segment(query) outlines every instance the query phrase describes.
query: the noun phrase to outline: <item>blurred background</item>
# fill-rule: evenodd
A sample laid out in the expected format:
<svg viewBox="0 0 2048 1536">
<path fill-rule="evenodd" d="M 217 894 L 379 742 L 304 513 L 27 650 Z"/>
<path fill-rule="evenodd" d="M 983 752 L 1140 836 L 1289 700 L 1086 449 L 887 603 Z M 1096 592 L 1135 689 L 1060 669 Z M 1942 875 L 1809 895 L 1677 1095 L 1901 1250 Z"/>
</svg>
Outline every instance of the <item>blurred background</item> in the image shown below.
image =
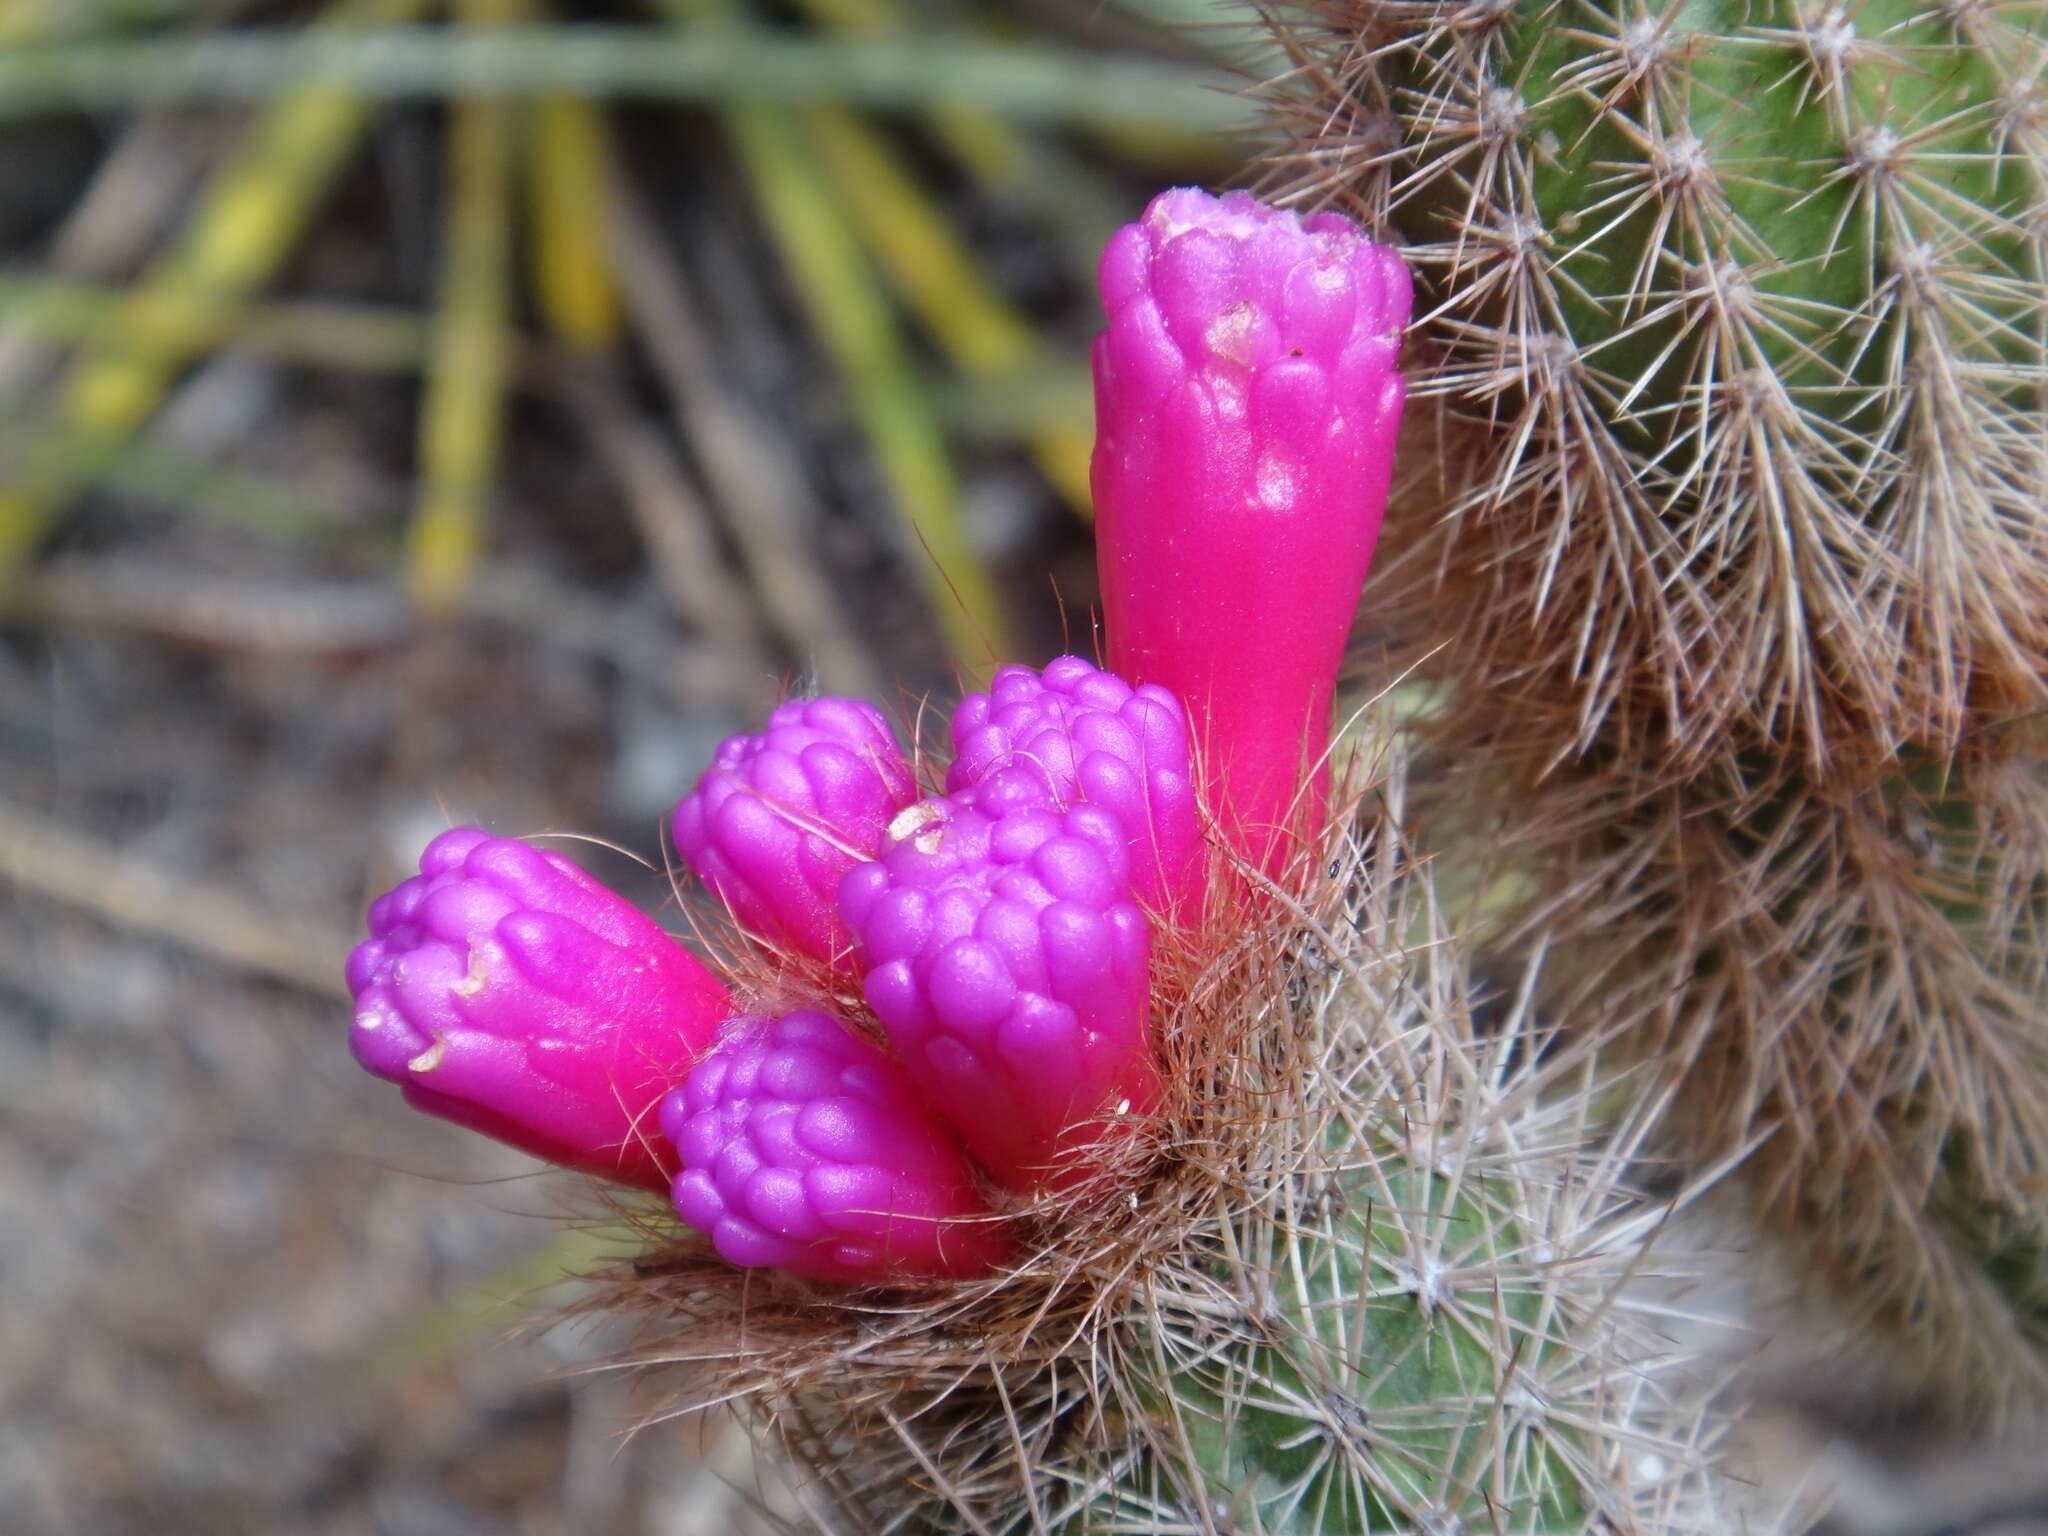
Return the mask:
<svg viewBox="0 0 2048 1536">
<path fill-rule="evenodd" d="M 625 1433 L 660 1403 L 596 1364 L 623 1342 L 600 1326 L 540 1327 L 607 1240 L 559 1225 L 584 1195 L 509 1152 L 414 1115 L 348 1060 L 340 967 L 363 908 L 449 823 L 595 839 L 558 843 L 677 926 L 659 824 L 721 739 L 803 686 L 872 696 L 906 717 L 999 657 L 1041 661 L 1087 630 L 1093 594 L 1086 498 L 1094 259 L 1104 237 L 1169 182 L 1227 183 L 1254 148 L 1244 81 L 1272 70 L 1248 11 L 1203 0 L 559 0 L 0 0 L 0 1232 L 0 1532 L 16 1533 L 715 1533 L 744 1528 L 755 1483 L 746 1445 L 685 1422 Z"/>
<path fill-rule="evenodd" d="M 412 1114 L 347 1058 L 341 965 L 364 907 L 448 824 L 544 835 L 678 928 L 660 822 L 721 740 L 800 688 L 869 696 L 907 723 L 992 663 L 1088 649 L 1094 590 L 1086 488 L 1094 263 L 1104 238 L 1166 184 L 1243 182 L 1262 142 L 1256 91 L 1287 69 L 1249 0 L 332 0 L 0 0 L 0 1471 L 0 1533 L 720 1536 L 797 1507 L 726 1428 L 659 1418 L 660 1397 L 602 1364 L 627 1342 L 599 1321 L 550 1326 L 582 1270 L 619 1251 L 582 1191 L 503 1149 Z M 1850 1370 L 1819 1377 L 1795 1347 L 1796 1368 L 1761 1377 L 1739 1452 L 1767 1484 L 1839 1484 L 1831 1531 L 2042 1529 L 2033 1449 L 1969 1455 Z M 1799 1336 L 1744 1279 L 1701 1305 Z"/>
</svg>

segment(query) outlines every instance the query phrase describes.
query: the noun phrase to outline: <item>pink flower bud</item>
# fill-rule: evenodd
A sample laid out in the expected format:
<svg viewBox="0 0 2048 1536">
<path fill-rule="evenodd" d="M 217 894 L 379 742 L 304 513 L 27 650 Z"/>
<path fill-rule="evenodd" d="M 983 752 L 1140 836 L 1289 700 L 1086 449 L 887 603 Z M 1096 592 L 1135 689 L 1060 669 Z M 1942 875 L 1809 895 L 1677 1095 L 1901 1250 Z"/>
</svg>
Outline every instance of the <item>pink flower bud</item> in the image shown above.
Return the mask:
<svg viewBox="0 0 2048 1536">
<path fill-rule="evenodd" d="M 829 697 L 786 702 L 775 710 L 763 732 L 728 738 L 693 792 L 674 810 L 673 833 L 681 856 L 748 929 L 767 941 L 843 963 L 851 941 L 835 910 L 839 883 L 851 865 L 873 855 L 890 820 L 919 795 L 913 773 L 881 713 L 866 702 Z"/>
<path fill-rule="evenodd" d="M 901 1066 L 826 1013 L 804 1010 L 770 1020 L 738 1019 L 662 1108 L 662 1126 L 685 1164 L 673 1184 L 673 1200 L 684 1219 L 710 1234 L 721 1255 L 739 1266 L 773 1266 L 827 1281 L 872 1284 L 900 1278 L 975 1275 L 994 1267 L 1009 1243 L 980 1195 L 958 1139 L 923 1104 Z"/>
<path fill-rule="evenodd" d="M 1146 1114 L 1157 1105 L 1161 1087 L 1148 1033 L 1148 928 L 1130 892 L 1124 829 L 1100 807 L 1014 806 L 995 819 L 953 800 L 929 800 L 900 816 L 879 859 L 850 871 L 842 888 L 841 907 L 859 942 L 865 994 L 925 1100 L 952 1122 L 976 1157 L 1003 1183 L 1024 1189 L 1084 1171 L 1078 1152 L 1104 1135 L 1104 1121 Z"/>
<path fill-rule="evenodd" d="M 346 978 L 356 1001 L 350 1044 L 358 1062 L 373 1074 L 400 1085 L 412 1106 L 510 1144 L 549 1161 L 661 1191 L 668 1187 L 669 1150 L 660 1143 L 653 1113 L 662 1095 L 679 1082 L 734 1008 L 724 987 L 650 918 L 557 854 L 469 827 L 443 833 L 422 852 L 419 873 L 373 903 L 367 915 L 371 937 L 350 954 Z"/>
<path fill-rule="evenodd" d="M 1274 871 L 1289 859 L 1295 835 L 1320 829 L 1327 801 L 1326 751 L 1334 682 L 1382 516 L 1405 389 L 1394 362 L 1411 303 L 1410 279 L 1399 257 L 1332 212 L 1303 219 L 1235 191 L 1220 199 L 1190 188 L 1164 192 L 1106 248 L 1099 277 L 1110 326 L 1094 347 L 1098 435 L 1092 468 L 1110 667 L 1135 683 L 1159 683 L 1182 697 L 1193 721 L 1212 810 L 1246 855 Z"/>
<path fill-rule="evenodd" d="M 1055 659 L 1041 674 L 1025 666 L 999 668 L 987 694 L 969 694 L 956 708 L 950 725 L 956 754 L 947 777 L 948 793 L 988 811 L 1021 798 L 1048 800 L 1059 807 L 1084 802 L 1112 813 L 1124 830 L 1135 894 L 1156 912 L 1187 911 L 1203 876 L 1186 712 L 1173 694 L 1155 684 L 1138 688 L 1074 655 Z"/>
</svg>

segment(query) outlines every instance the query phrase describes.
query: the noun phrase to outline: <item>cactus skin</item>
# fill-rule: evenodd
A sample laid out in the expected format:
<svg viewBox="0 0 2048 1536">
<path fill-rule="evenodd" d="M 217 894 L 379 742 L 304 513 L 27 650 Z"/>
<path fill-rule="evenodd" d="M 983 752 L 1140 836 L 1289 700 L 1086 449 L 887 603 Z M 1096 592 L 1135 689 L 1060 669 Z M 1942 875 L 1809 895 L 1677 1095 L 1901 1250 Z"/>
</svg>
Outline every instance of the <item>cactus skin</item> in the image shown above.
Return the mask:
<svg viewBox="0 0 2048 1536">
<path fill-rule="evenodd" d="M 998 814 L 1004 804 L 1048 799 L 1059 806 L 1085 802 L 1113 813 L 1125 830 L 1135 893 L 1150 910 L 1166 914 L 1193 913 L 1203 873 L 1186 711 L 1174 695 L 1155 684 L 1137 688 L 1073 655 L 1050 662 L 1042 674 L 1024 666 L 999 668 L 987 693 L 970 694 L 955 708 L 950 725 L 956 755 L 945 780 L 949 795 Z"/>
<path fill-rule="evenodd" d="M 1133 682 L 1163 684 L 1187 705 L 1201 757 L 1208 805 L 1224 833 L 1248 858 L 1275 873 L 1294 855 L 1299 834 L 1323 830 L 1331 695 L 1384 508 L 1405 387 L 1393 364 L 1411 299 L 1403 262 L 1336 214 L 1302 220 L 1236 192 L 1220 199 L 1180 188 L 1162 194 L 1106 248 L 1099 278 L 1110 325 L 1093 350 L 1098 433 L 1092 468 L 1110 669 Z"/>
<path fill-rule="evenodd" d="M 711 1235 L 721 1255 L 736 1265 L 775 1267 L 829 1282 L 861 1284 L 974 1275 L 992 1268 L 1006 1254 L 1008 1244 L 978 1191 L 958 1140 L 922 1104 L 901 1066 L 838 1020 L 811 1009 L 771 1019 L 737 1019 L 661 1107 L 661 1128 L 683 1159 L 671 1193 L 682 1217 Z"/>
<path fill-rule="evenodd" d="M 356 1005 L 350 1047 L 364 1069 L 400 1086 L 412 1106 L 512 1145 L 546 1160 L 655 1190 L 667 1189 L 669 1152 L 655 1135 L 654 1106 L 705 1049 L 733 1006 L 724 987 L 647 916 L 557 854 L 469 827 L 439 835 L 420 855 L 420 872 L 371 904 L 367 919 L 371 937 L 349 955 L 346 977 Z"/>
<path fill-rule="evenodd" d="M 838 887 L 847 869 L 876 850 L 891 819 L 918 797 L 914 775 L 880 711 L 862 701 L 826 697 L 786 702 L 774 711 L 762 732 L 735 736 L 724 742 L 694 790 L 675 809 L 671 826 L 678 850 L 714 894 L 724 900 L 742 924 L 762 939 L 844 966 L 851 940 L 835 909 Z"/>
<path fill-rule="evenodd" d="M 1419 618 L 1455 604 L 1474 690 L 1491 692 L 1561 675 L 1560 727 L 1581 751 L 1602 737 L 1680 768 L 1710 760 L 1736 731 L 1813 764 L 1876 764 L 1907 744 L 1946 757 L 1964 742 L 1977 709 L 2012 715 L 2048 703 L 2048 552 L 2038 532 L 2048 458 L 2038 425 L 2048 361 L 2038 310 L 2048 231 L 2036 214 L 2048 185 L 2048 119 L 2037 88 L 2045 43 L 2034 7 L 1880 0 L 1858 5 L 1706 0 L 1667 12 L 1601 1 L 1563 15 L 1546 5 L 1311 4 L 1297 14 L 1301 45 L 1329 59 L 1334 89 L 1300 104 L 1303 158 L 1289 190 L 1317 200 L 1336 194 L 1407 236 L 1419 279 L 1437 291 L 1415 382 L 1477 431 L 1454 440 L 1456 505 L 1428 508 L 1432 545 L 1404 596 Z"/>
<path fill-rule="evenodd" d="M 1297 40 L 1334 67 L 1333 90 L 1303 105 L 1299 195 L 1338 198 L 1401 231 L 1431 300 L 1414 385 L 1440 402 L 1441 484 L 1413 494 L 1414 557 L 1375 598 L 1425 651 L 1444 703 L 1430 740 L 1456 777 L 1441 800 L 1541 894 L 1514 937 L 1549 952 L 1557 1013 L 1631 1045 L 1675 1079 L 1673 1139 L 1701 1164 L 1761 1142 L 1745 1173 L 1755 1217 L 1788 1242 L 1851 1322 L 1877 1324 L 1916 1388 L 1990 1415 L 2048 1404 L 2040 1176 L 2048 1161 L 2048 1062 L 2037 1019 L 2048 972 L 2048 754 L 2025 720 L 2048 704 L 2048 549 L 2039 514 L 2048 485 L 2048 333 L 2041 325 L 2048 135 L 2039 82 L 2048 42 L 2037 5 L 1705 3 L 1664 10 L 1618 6 L 1314 5 L 1296 10 Z M 1378 159 L 1332 150 L 1352 135 Z"/>
<path fill-rule="evenodd" d="M 1310 1285 L 1289 1287 L 1257 1333 L 1224 1349 L 1188 1350 L 1165 1381 L 1170 1420 L 1187 1427 L 1205 1485 L 1239 1528 L 1307 1536 L 1404 1530 L 1433 1515 L 1468 1520 L 1485 1505 L 1471 1491 L 1495 1456 L 1515 1469 L 1486 1488 L 1509 1530 L 1575 1533 L 1603 1490 L 1572 1436 L 1544 1423 L 1543 1393 L 1581 1369 L 1565 1337 L 1540 1316 L 1545 1290 L 1517 1224 L 1512 1181 L 1480 1182 L 1460 1192 L 1439 1176 L 1411 1169 L 1387 1175 L 1385 1194 L 1403 1203 L 1404 1216 L 1388 1215 L 1355 1184 L 1306 1239 L 1247 1223 L 1263 1275 L 1284 1274 L 1296 1255 L 1309 1262 Z M 1512 1428 L 1473 1413 L 1479 1393 L 1500 1393 Z M 1465 1290 L 1480 1271 L 1501 1285 L 1498 1293 Z M 1443 1271 L 1456 1267 L 1465 1275 L 1446 1284 Z"/>
<path fill-rule="evenodd" d="M 1618 808 L 1612 787 L 1575 783 L 1573 804 L 1587 821 L 1609 821 L 1600 837 L 1523 846 L 1569 863 L 1546 918 L 1547 934 L 1578 936 L 1562 955 L 1557 1007 L 1594 1030 L 1626 1024 L 1666 1077 L 1682 1079 L 1668 1133 L 1679 1155 L 1703 1164 L 1771 1130 L 1741 1170 L 1754 1217 L 1802 1263 L 1814 1294 L 1861 1334 L 1853 1347 L 1891 1363 L 1902 1388 L 1973 1418 L 2031 1417 L 2048 1399 L 2048 1213 L 2038 1191 L 2048 1156 L 2048 1043 L 2041 1034 L 2041 999 L 2048 994 L 2048 773 L 2026 752 L 1968 767 L 1922 758 L 1867 793 L 1835 796 L 1800 780 L 1770 788 L 1768 758 L 1750 764 L 1763 783 L 1717 784 L 1715 796 L 1669 789 L 1641 807 Z M 1544 798 L 1558 815 L 1563 785 Z"/>
<path fill-rule="evenodd" d="M 951 1122 L 983 1165 L 1003 1184 L 1026 1190 L 1087 1172 L 1080 1151 L 1101 1138 L 1104 1120 L 1144 1116 L 1158 1102 L 1161 1087 L 1148 1033 L 1149 926 L 1131 894 L 1125 827 L 1099 806 L 1010 805 L 996 818 L 952 800 L 924 801 L 900 818 L 876 861 L 851 870 L 842 886 L 841 910 L 857 937 L 865 996 L 927 1101 Z"/>
</svg>

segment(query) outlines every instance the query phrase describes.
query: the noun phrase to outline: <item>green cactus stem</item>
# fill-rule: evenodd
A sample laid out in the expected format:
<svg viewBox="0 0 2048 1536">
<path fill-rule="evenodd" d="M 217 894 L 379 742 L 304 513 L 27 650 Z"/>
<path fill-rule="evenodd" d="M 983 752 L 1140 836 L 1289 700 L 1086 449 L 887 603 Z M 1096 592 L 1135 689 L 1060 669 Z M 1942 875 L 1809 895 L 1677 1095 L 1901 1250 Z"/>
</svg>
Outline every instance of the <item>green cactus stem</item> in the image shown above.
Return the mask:
<svg viewBox="0 0 2048 1536">
<path fill-rule="evenodd" d="M 1747 1153 L 1752 1212 L 1801 1252 L 1816 1288 L 1889 1337 L 1918 1387 L 1990 1412 L 2048 1401 L 2039 1261 L 2048 1141 L 2048 1049 L 2038 1023 L 2048 976 L 2048 780 L 2037 722 L 2048 691 L 2048 8 L 1974 0 L 1537 0 L 1476 4 L 1303 0 L 1284 25 L 1303 67 L 1277 97 L 1299 134 L 1280 176 L 1301 200 L 1361 211 L 1406 238 L 1425 293 L 1408 373 L 1431 463 L 1394 497 L 1373 602 L 1440 702 L 1423 729 L 1445 770 L 1432 834 L 1461 826 L 1497 886 L 1536 891 L 1504 939 L 1548 957 L 1548 1006 L 1588 1036 L 1620 1041 L 1672 1091 L 1671 1143 L 1700 1166 Z"/>
<path fill-rule="evenodd" d="M 1671 772 L 1711 759 L 1732 726 L 1816 766 L 1867 765 L 1909 745 L 1948 756 L 1986 705 L 2015 712 L 2048 704 L 2048 557 L 2037 512 L 2048 492 L 2044 383 L 2048 27 L 2038 6 L 1899 0 L 1732 0 L 1333 4 L 1304 6 L 1290 26 L 1313 88 L 1281 97 L 1302 131 L 1285 183 L 1303 201 L 1336 201 L 1403 235 L 1429 296 L 1410 390 L 1481 430 L 1450 518 L 1411 563 L 1417 579 L 1378 588 L 1426 614 L 1448 585 L 1479 631 L 1456 649 L 1487 683 L 1562 674 L 1565 741 L 1584 751 L 1607 729 Z"/>
</svg>

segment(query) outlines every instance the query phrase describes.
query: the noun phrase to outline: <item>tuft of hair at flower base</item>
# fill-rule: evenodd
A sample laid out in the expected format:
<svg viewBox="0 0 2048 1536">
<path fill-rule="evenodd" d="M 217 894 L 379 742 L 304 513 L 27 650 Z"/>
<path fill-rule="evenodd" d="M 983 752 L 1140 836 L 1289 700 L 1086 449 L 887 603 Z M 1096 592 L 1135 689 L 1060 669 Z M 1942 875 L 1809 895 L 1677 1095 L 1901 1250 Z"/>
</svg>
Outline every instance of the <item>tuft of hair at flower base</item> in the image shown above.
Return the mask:
<svg viewBox="0 0 2048 1536">
<path fill-rule="evenodd" d="M 749 931 L 773 944 L 844 965 L 851 941 L 836 911 L 837 889 L 848 868 L 874 854 L 892 817 L 919 797 L 914 773 L 879 710 L 864 701 L 823 697 L 785 702 L 773 712 L 764 730 L 727 739 L 694 789 L 673 811 L 672 832 L 682 858 Z"/>
<path fill-rule="evenodd" d="M 1330 710 L 1335 681 L 1383 515 L 1405 389 L 1395 359 L 1412 300 L 1404 263 L 1336 213 L 1302 218 L 1235 192 L 1218 199 L 1193 188 L 1165 192 L 1108 243 L 1099 278 L 1110 325 L 1093 350 L 1098 433 L 1092 475 L 1110 668 L 1136 684 L 1163 684 L 1188 706 L 1212 812 L 1243 854 L 1275 874 L 1325 821 Z"/>
<path fill-rule="evenodd" d="M 653 1119 L 658 1100 L 682 1077 L 734 1008 L 726 988 L 651 919 L 558 854 L 470 827 L 439 835 L 420 855 L 420 872 L 371 904 L 367 920 L 371 937 L 350 954 L 345 975 L 356 1002 L 350 1048 L 368 1072 L 400 1086 L 412 1107 L 500 1140 L 546 1160 L 642 1187 L 665 1191 L 672 1166 Z"/>
<path fill-rule="evenodd" d="M 1007 1240 L 980 1194 L 957 1136 L 923 1104 L 902 1066 L 839 1020 L 816 1010 L 798 1010 L 773 1019 L 738 1018 L 661 1107 L 661 1126 L 683 1161 L 671 1193 L 682 1218 L 711 1236 L 721 1256 L 741 1267 L 771 1266 L 820 1280 L 853 1284 L 975 1275 L 994 1267 L 1008 1251 Z"/>
<path fill-rule="evenodd" d="M 858 937 L 864 994 L 924 1097 L 955 1126 L 978 1159 L 1003 1183 L 1024 1190 L 1085 1172 L 1085 1151 L 1115 1123 L 1130 1124 L 1157 1105 L 1161 1086 L 1148 1032 L 1150 930 L 1131 892 L 1125 828 L 1112 813 L 1088 803 L 1060 809 L 1052 801 L 1011 806 L 993 817 L 955 799 L 926 800 L 900 816 L 877 860 L 851 870 L 842 888 L 841 911 Z"/>
<path fill-rule="evenodd" d="M 1162 1055 L 1176 1083 L 1171 1110 L 1113 1198 L 1045 1196 L 1015 1218 L 1018 1244 L 997 1275 L 883 1307 L 864 1294 L 722 1285 L 692 1244 L 658 1249 L 604 1294 L 604 1305 L 644 1324 L 644 1360 L 692 1362 L 661 1412 L 730 1402 L 792 1458 L 836 1529 L 857 1533 L 1056 1530 L 1119 1536 L 1348 1536 L 1416 1532 L 1577 1536 L 1592 1529 L 1680 1536 L 1793 1529 L 1749 1512 L 1711 1465 L 1720 1424 L 1700 1402 L 1686 1346 L 1671 1335 L 1672 1299 L 1698 1285 L 1682 1254 L 1658 1242 L 1674 1205 L 1639 1188 L 1647 1121 L 1595 1122 L 1610 1085 L 1533 1017 L 1533 977 L 1509 977 L 1505 999 L 1472 979 L 1468 952 L 1385 802 L 1330 849 L 1337 873 L 1301 894 L 1309 917 L 1267 906 L 1191 986 L 1159 997 Z"/>
<path fill-rule="evenodd" d="M 994 813 L 1013 803 L 1093 804 L 1115 816 L 1125 832 L 1135 894 L 1150 910 L 1164 914 L 1191 913 L 1204 873 L 1187 716 L 1178 697 L 1156 684 L 1138 687 L 1075 656 L 1062 656 L 1039 671 L 1019 665 L 998 669 L 987 692 L 966 695 L 952 713 L 951 732 L 955 754 L 945 781 L 948 793 Z"/>
</svg>

